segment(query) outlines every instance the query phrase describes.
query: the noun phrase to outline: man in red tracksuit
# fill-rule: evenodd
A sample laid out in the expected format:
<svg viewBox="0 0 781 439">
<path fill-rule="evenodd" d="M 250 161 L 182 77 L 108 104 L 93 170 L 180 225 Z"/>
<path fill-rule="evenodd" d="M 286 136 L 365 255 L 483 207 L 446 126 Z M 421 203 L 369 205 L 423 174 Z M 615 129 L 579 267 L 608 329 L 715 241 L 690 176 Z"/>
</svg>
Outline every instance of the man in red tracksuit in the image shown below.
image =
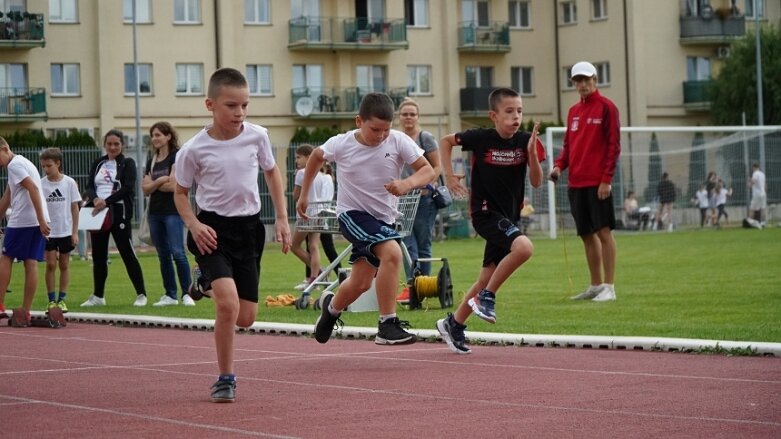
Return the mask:
<svg viewBox="0 0 781 439">
<path fill-rule="evenodd" d="M 576 300 L 611 301 L 616 299 L 614 284 L 616 257 L 616 245 L 612 233 L 616 225 L 611 185 L 620 151 L 620 126 L 618 110 L 614 103 L 600 94 L 597 89 L 597 71 L 591 63 L 579 62 L 571 69 L 571 79 L 580 94 L 580 101 L 570 108 L 567 120 L 567 127 L 562 150 L 550 174 L 550 179 L 556 183 L 562 171 L 569 168 L 568 191 L 572 214 L 576 224 L 577 233 L 583 241 L 591 280 L 589 288 L 570 299 Z"/>
</svg>

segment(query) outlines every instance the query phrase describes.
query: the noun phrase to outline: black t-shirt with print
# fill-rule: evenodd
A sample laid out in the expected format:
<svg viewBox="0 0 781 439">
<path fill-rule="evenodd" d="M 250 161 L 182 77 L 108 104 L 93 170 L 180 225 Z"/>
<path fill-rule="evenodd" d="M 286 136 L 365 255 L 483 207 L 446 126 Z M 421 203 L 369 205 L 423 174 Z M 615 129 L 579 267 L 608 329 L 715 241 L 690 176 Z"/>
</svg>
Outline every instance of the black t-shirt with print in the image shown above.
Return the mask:
<svg viewBox="0 0 781 439">
<path fill-rule="evenodd" d="M 157 215 L 179 215 L 175 206 L 173 198 L 173 192 L 165 192 L 158 189 L 153 192 L 150 196 L 149 205 L 149 213 Z M 172 152 L 164 159 L 151 165 L 151 163 L 154 159 L 154 155 L 147 164 L 147 171 L 153 180 L 155 180 L 160 177 L 170 175 L 172 167 L 174 167 L 176 152 Z"/>
<path fill-rule="evenodd" d="M 521 207 L 524 199 L 525 181 L 528 163 L 527 145 L 532 133 L 521 131 L 517 131 L 510 140 L 501 138 L 495 129 L 476 128 L 454 134 L 457 142 L 461 146 L 463 151 L 471 151 L 471 175 L 470 212 L 494 211 L 515 222 L 519 220 Z M 544 156 L 538 154 L 539 159 L 543 160 Z"/>
</svg>

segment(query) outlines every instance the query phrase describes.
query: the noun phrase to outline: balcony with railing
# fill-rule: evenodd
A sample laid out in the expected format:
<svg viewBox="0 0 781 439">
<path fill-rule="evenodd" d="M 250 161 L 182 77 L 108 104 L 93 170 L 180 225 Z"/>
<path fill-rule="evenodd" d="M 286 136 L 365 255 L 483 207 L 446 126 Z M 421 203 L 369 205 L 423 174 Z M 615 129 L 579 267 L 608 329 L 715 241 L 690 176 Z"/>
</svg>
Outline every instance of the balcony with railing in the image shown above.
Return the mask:
<svg viewBox="0 0 781 439">
<path fill-rule="evenodd" d="M 705 80 L 689 80 L 683 82 L 683 102 L 686 109 L 691 110 L 706 110 L 710 108 L 710 94 L 709 90 L 711 83 L 710 78 Z"/>
<path fill-rule="evenodd" d="M 505 53 L 511 51 L 510 41 L 509 22 L 494 22 L 487 26 L 479 26 L 477 23 L 469 21 L 460 23 L 458 29 L 458 46 L 457 48 L 459 52 L 494 52 Z"/>
<path fill-rule="evenodd" d="M 0 12 L 0 49 L 24 49 L 45 46 L 44 31 L 44 19 L 43 14 L 34 14 L 26 12 L 13 11 L 11 12 Z"/>
<path fill-rule="evenodd" d="M 680 16 L 680 40 L 681 44 L 691 45 L 698 44 L 712 44 L 727 43 L 745 35 L 745 16 L 737 14 L 717 14 L 710 13 L 697 16 Z"/>
<path fill-rule="evenodd" d="M 292 111 L 302 117 L 319 118 L 351 118 L 357 114 L 361 99 L 369 91 L 359 87 L 308 87 L 306 88 L 295 88 L 291 90 Z M 390 87 L 383 90 L 372 90 L 380 92 L 386 92 L 391 98 L 397 108 L 407 95 L 408 91 L 407 87 Z"/>
<path fill-rule="evenodd" d="M 370 20 L 362 17 L 341 18 L 335 17 L 300 17 L 289 20 L 289 38 L 288 49 L 293 50 L 347 50 L 388 51 L 408 48 L 405 20 L 401 19 Z"/>
<path fill-rule="evenodd" d="M 36 121 L 41 120 L 47 120 L 46 101 L 46 92 L 44 88 L 0 88 L 0 122 Z"/>
</svg>

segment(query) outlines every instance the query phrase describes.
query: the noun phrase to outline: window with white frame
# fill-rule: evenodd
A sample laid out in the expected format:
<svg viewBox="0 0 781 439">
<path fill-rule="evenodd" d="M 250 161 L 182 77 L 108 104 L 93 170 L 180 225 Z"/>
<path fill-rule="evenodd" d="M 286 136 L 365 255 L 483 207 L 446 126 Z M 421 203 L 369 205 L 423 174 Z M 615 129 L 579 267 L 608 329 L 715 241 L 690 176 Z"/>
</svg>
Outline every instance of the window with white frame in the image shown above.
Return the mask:
<svg viewBox="0 0 781 439">
<path fill-rule="evenodd" d="M 687 81 L 694 81 L 709 80 L 711 77 L 711 62 L 709 58 L 703 57 L 687 57 Z"/>
<path fill-rule="evenodd" d="M 485 88 L 493 86 L 493 67 L 483 66 L 468 66 L 465 68 L 466 80 L 466 88 Z"/>
<path fill-rule="evenodd" d="M 174 0 L 174 23 L 187 24 L 201 23 L 201 4 L 200 0 Z"/>
<path fill-rule="evenodd" d="M 594 66 L 597 72 L 597 85 L 610 85 L 610 67 L 609 63 L 605 62 L 606 63 L 595 63 Z"/>
<path fill-rule="evenodd" d="M 358 65 L 356 68 L 356 84 L 361 92 L 386 92 L 386 67 L 382 65 Z"/>
<path fill-rule="evenodd" d="M 573 0 L 563 1 L 560 3 L 561 11 L 561 22 L 564 24 L 573 24 L 577 22 L 577 13 L 576 2 Z"/>
<path fill-rule="evenodd" d="M 564 82 L 563 80 L 564 85 L 563 89 L 574 89 L 575 85 L 573 81 L 572 83 L 571 77 L 572 67 L 574 66 L 568 66 L 564 68 Z"/>
<path fill-rule="evenodd" d="M 597 20 L 607 19 L 607 0 L 591 0 L 592 19 Z"/>
<path fill-rule="evenodd" d="M 293 75 L 292 80 L 292 84 L 294 91 L 312 94 L 318 94 L 322 93 L 324 81 L 323 65 L 317 64 L 299 64 L 297 65 L 293 65 L 292 70 Z"/>
<path fill-rule="evenodd" d="M 432 78 L 430 65 L 407 65 L 407 75 L 408 79 L 407 84 L 409 94 L 413 96 L 420 95 L 432 95 L 432 89 L 431 80 Z"/>
<path fill-rule="evenodd" d="M 8 94 L 25 93 L 28 87 L 27 78 L 27 64 L 18 63 L 10 64 L 0 64 L 0 88 L 4 88 L 11 89 Z"/>
<path fill-rule="evenodd" d="M 181 63 L 176 65 L 176 95 L 204 95 L 204 90 L 203 84 L 204 80 L 203 69 L 203 64 L 193 64 Z"/>
<path fill-rule="evenodd" d="M 152 64 L 148 63 L 138 63 L 138 87 L 139 95 L 151 95 L 153 91 L 152 84 Z M 135 69 L 133 63 L 126 63 L 124 66 L 124 95 L 135 95 L 136 80 Z"/>
<path fill-rule="evenodd" d="M 65 64 L 51 63 L 51 74 L 52 96 L 76 96 L 80 94 L 79 64 Z"/>
<path fill-rule="evenodd" d="M 272 79 L 272 65 L 254 64 L 248 64 L 246 67 L 246 73 L 249 89 L 251 95 L 269 96 L 273 94 Z"/>
<path fill-rule="evenodd" d="M 244 0 L 244 22 L 248 24 L 270 24 L 270 9 L 269 0 Z"/>
<path fill-rule="evenodd" d="M 490 17 L 489 13 L 490 7 L 488 0 L 462 0 L 462 21 L 466 22 L 473 23 L 480 27 L 488 27 L 490 24 Z"/>
<path fill-rule="evenodd" d="M 511 67 L 511 84 L 512 88 L 519 92 L 520 95 L 525 96 L 529 96 L 534 94 L 533 89 L 533 67 Z"/>
<path fill-rule="evenodd" d="M 509 11 L 509 24 L 511 28 L 516 28 L 527 29 L 531 27 L 530 22 L 530 2 L 527 0 L 520 1 L 508 1 Z"/>
<path fill-rule="evenodd" d="M 749 19 L 752 18 L 757 18 L 757 13 L 759 18 L 764 18 L 765 14 L 764 0 L 745 0 L 745 18 Z"/>
<path fill-rule="evenodd" d="M 26 4 L 26 0 L 0 0 L 0 12 L 26 12 L 27 10 Z"/>
<path fill-rule="evenodd" d="M 152 23 L 151 10 L 151 0 L 127 0 L 123 0 L 123 21 L 126 23 L 132 23 L 133 19 L 133 2 L 135 1 L 136 7 L 136 23 Z"/>
<path fill-rule="evenodd" d="M 428 0 L 405 0 L 405 14 L 406 24 L 409 26 L 424 27 L 429 26 L 428 7 Z"/>
<path fill-rule="evenodd" d="M 57 23 L 74 23 L 78 21 L 78 17 L 77 0 L 49 0 L 49 21 Z"/>
</svg>

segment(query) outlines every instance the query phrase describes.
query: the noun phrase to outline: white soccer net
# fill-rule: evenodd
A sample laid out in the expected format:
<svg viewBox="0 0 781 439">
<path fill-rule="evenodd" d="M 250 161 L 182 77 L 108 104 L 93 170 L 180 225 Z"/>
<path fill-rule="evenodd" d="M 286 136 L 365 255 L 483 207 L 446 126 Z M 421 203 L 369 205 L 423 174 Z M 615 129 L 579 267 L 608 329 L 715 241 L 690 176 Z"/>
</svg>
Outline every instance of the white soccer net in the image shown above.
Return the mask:
<svg viewBox="0 0 781 439">
<path fill-rule="evenodd" d="M 652 224 L 659 207 L 657 189 L 662 173 L 667 172 L 675 187 L 675 199 L 671 220 L 665 216 L 663 224 L 665 230 L 700 226 L 700 210 L 692 201 L 700 185 L 706 182 L 707 174 L 713 171 L 731 191 L 726 203 L 730 224 L 739 224 L 746 216 L 752 194 L 748 185 L 752 163 L 759 163 L 767 178 L 767 221 L 778 217 L 776 210 L 781 199 L 781 126 L 749 127 L 626 127 L 621 129 L 621 154 L 613 184 L 613 196 L 619 227 L 629 225 L 623 214 L 623 203 L 628 191 L 635 191 L 639 206 L 649 209 Z M 548 231 L 552 239 L 559 233 L 574 233 L 574 225 L 567 196 L 567 182 L 568 172 L 564 173 L 558 184 L 547 183 L 538 189 L 526 188 L 535 209 L 536 228 Z M 543 166 L 546 177 L 562 147 L 565 128 L 548 128 L 544 139 L 550 158 Z"/>
</svg>

